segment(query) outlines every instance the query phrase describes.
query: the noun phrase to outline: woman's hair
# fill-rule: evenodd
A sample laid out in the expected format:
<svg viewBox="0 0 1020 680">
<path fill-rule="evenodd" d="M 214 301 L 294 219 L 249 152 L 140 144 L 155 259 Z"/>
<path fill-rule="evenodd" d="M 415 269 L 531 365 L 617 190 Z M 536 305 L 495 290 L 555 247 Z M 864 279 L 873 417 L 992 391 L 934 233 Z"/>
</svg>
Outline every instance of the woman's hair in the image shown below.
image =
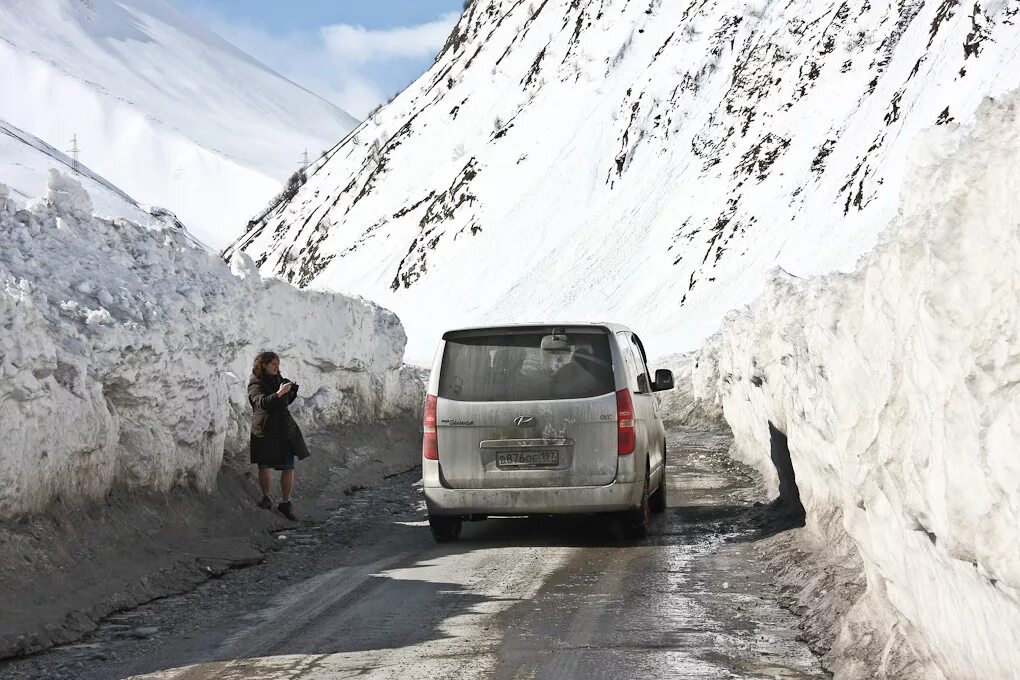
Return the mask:
<svg viewBox="0 0 1020 680">
<path fill-rule="evenodd" d="M 252 371 L 255 376 L 260 379 L 266 374 L 265 366 L 278 358 L 278 354 L 271 351 L 265 351 L 258 354 L 255 358 L 253 365 Z"/>
</svg>

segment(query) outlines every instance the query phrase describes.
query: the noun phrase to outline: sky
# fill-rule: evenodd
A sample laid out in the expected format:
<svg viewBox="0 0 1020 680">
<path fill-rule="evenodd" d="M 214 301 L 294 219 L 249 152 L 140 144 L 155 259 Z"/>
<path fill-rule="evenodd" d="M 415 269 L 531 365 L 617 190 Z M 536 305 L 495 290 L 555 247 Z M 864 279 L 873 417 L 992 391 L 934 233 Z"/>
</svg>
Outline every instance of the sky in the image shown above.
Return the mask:
<svg viewBox="0 0 1020 680">
<path fill-rule="evenodd" d="M 207 27 L 286 77 L 342 108 L 359 119 L 403 89 L 428 69 L 462 12 L 464 0 L 172 0 L 177 7 L 199 20 Z"/>
</svg>

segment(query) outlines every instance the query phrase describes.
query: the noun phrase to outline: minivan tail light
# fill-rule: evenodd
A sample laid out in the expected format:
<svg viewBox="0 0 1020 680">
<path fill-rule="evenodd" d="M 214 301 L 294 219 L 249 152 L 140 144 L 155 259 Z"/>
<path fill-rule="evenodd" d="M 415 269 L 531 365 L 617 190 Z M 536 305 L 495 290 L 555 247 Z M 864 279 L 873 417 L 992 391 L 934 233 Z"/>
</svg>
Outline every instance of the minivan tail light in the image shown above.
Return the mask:
<svg viewBox="0 0 1020 680">
<path fill-rule="evenodd" d="M 432 460 L 439 460 L 439 453 L 437 433 L 437 396 L 433 395 L 427 395 L 425 405 L 425 409 L 423 425 L 423 455 L 425 459 Z"/>
<path fill-rule="evenodd" d="M 622 456 L 632 454 L 636 447 L 636 433 L 634 408 L 632 396 L 629 389 L 623 389 L 616 392 L 617 406 L 618 440 L 618 455 Z"/>
</svg>

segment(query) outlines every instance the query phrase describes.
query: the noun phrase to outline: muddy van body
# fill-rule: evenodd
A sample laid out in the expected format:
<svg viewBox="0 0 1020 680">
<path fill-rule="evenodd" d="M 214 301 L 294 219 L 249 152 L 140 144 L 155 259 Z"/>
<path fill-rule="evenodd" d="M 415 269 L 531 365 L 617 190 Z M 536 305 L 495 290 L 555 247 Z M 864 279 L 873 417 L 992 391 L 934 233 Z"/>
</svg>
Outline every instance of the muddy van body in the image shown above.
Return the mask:
<svg viewBox="0 0 1020 680">
<path fill-rule="evenodd" d="M 433 535 L 440 541 L 456 539 L 463 519 L 540 514 L 612 513 L 622 519 L 625 532 L 632 537 L 644 535 L 649 513 L 665 509 L 665 431 L 654 392 L 673 388 L 672 373 L 663 369 L 650 376 L 643 344 L 629 328 L 615 324 L 540 324 L 463 329 L 444 333 L 433 364 L 425 405 L 423 449 L 423 486 Z"/>
</svg>

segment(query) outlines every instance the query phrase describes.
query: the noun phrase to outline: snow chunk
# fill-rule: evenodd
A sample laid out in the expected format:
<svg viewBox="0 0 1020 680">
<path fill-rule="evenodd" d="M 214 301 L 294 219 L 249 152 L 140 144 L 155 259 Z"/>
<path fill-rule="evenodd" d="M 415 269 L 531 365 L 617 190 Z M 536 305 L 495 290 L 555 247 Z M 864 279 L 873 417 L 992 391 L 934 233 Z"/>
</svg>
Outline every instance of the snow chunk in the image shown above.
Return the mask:
<svg viewBox="0 0 1020 680">
<path fill-rule="evenodd" d="M 253 276 L 258 278 L 259 274 L 257 266 L 252 258 L 242 251 L 236 251 L 229 257 L 229 263 L 231 271 L 235 276 L 241 279 L 246 279 Z"/>
<path fill-rule="evenodd" d="M 62 212 L 77 213 L 92 215 L 92 203 L 88 194 L 83 188 L 81 183 L 52 168 L 49 172 L 47 198 L 53 207 Z"/>
<path fill-rule="evenodd" d="M 98 325 L 109 324 L 113 322 L 113 318 L 109 312 L 105 309 L 101 308 L 96 310 L 91 310 L 86 313 L 85 320 L 88 325 Z"/>
</svg>

